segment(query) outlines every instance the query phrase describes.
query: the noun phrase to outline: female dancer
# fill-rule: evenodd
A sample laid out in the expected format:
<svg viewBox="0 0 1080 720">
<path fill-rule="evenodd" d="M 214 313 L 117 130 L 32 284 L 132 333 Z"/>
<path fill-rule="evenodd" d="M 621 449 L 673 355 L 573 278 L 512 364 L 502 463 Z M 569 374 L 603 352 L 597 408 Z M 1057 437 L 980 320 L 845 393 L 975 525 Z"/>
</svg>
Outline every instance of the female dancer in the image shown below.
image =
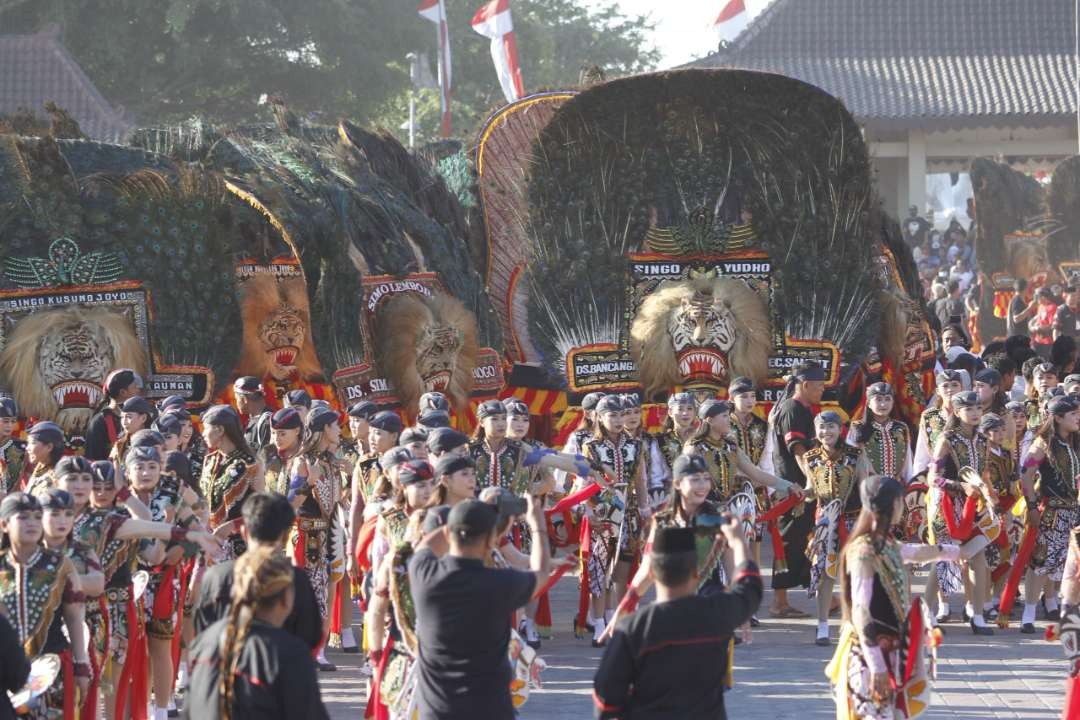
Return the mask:
<svg viewBox="0 0 1080 720">
<path fill-rule="evenodd" d="M 210 451 L 205 458 L 200 481 L 203 496 L 207 502 L 209 511 L 210 529 L 215 531 L 224 524 L 232 523 L 225 552 L 228 557 L 237 557 L 245 551 L 246 545 L 236 526 L 236 521 L 241 518 L 241 506 L 249 495 L 263 491 L 263 477 L 258 464 L 244 437 L 240 416 L 228 405 L 218 405 L 210 408 L 202 416 L 202 437 Z"/>
<path fill-rule="evenodd" d="M 963 389 L 963 375 L 961 371 L 953 370 L 943 370 L 937 374 L 935 394 L 930 405 L 922 414 L 919 424 L 919 429 L 913 461 L 912 471 L 913 475 L 920 475 L 927 472 L 932 459 L 931 455 L 952 412 L 951 397 Z"/>
<path fill-rule="evenodd" d="M 126 625 L 127 597 L 120 597 L 120 593 L 127 594 L 131 571 L 127 562 L 137 538 L 179 542 L 185 540 L 196 544 L 211 558 L 220 553 L 220 545 L 210 534 L 197 530 L 189 531 L 168 523 L 150 521 L 150 511 L 127 487 L 123 488 L 123 508 L 114 508 L 112 499 L 116 494 L 111 462 L 101 460 L 96 467 L 80 456 L 70 456 L 61 460 L 54 471 L 59 489 L 69 494 L 72 500 L 73 524 L 73 539 L 91 549 L 99 559 L 102 572 L 101 592 L 93 592 L 87 583 L 84 588 L 88 594 L 86 620 L 91 632 L 91 659 L 96 687 L 105 667 L 110 645 L 108 634 L 110 623 L 114 633 L 118 631 L 115 624 L 121 624 L 125 643 L 129 629 Z M 92 692 L 83 708 L 91 708 L 86 720 L 91 720 L 96 702 L 96 695 Z M 106 622 L 110 615 L 109 604 L 116 601 L 121 602 L 114 620 Z M 125 660 L 121 654 L 116 670 L 117 675 Z M 105 493 L 110 496 L 107 502 L 102 500 Z M 110 693 L 106 693 L 107 700 L 113 700 Z M 97 505 L 92 504 L 93 499 L 99 500 Z M 101 492 L 106 484 L 109 490 Z"/>
<path fill-rule="evenodd" d="M 398 479 L 401 486 L 393 507 L 385 511 L 380 519 L 380 537 L 390 544 L 375 570 L 373 595 L 364 624 L 373 667 L 379 668 L 374 686 L 378 688 L 379 697 L 376 701 L 390 707 L 403 705 L 401 694 L 405 689 L 409 666 L 416 655 L 415 620 L 411 599 L 407 592 L 407 567 L 412 545 L 419 539 L 418 520 L 423 518 L 432 496 L 432 470 L 425 460 L 411 460 L 398 471 Z M 391 717 L 407 717 L 398 711 L 391 711 Z"/>
<path fill-rule="evenodd" d="M 435 507 L 445 505 L 451 507 L 461 501 L 475 498 L 477 487 L 475 471 L 475 462 L 469 457 L 462 457 L 449 455 L 440 459 L 434 467 L 434 475 L 435 485 L 432 497 L 428 503 L 428 507 Z"/>
<path fill-rule="evenodd" d="M 1048 616 L 1058 610 L 1058 598 L 1052 584 L 1062 580 L 1071 529 L 1080 525 L 1080 508 L 1077 497 L 1077 479 L 1080 475 L 1080 458 L 1077 434 L 1080 430 L 1080 406 L 1071 398 L 1062 396 L 1051 399 L 1047 406 L 1047 418 L 1036 433 L 1024 461 L 1021 481 L 1028 508 L 1027 527 L 1037 527 L 1036 543 L 1025 578 L 1025 605 L 1022 618 L 1021 632 L 1031 634 L 1035 632 L 1034 624 L 1036 608 L 1040 593 L 1045 592 Z M 1034 476 L 1037 469 L 1039 478 L 1038 495 L 1034 491 Z"/>
<path fill-rule="evenodd" d="M 654 511 L 664 506 L 670 498 L 671 490 L 671 471 L 655 437 L 644 431 L 644 420 L 640 397 L 636 394 L 625 394 L 620 396 L 624 409 L 624 429 L 630 437 L 642 441 L 643 450 L 647 459 L 646 471 L 650 505 Z"/>
<path fill-rule="evenodd" d="M 90 681 L 91 673 L 84 632 L 84 598 L 75 567 L 63 551 L 43 547 L 42 509 L 38 499 L 26 493 L 15 492 L 7 495 L 0 504 L 0 552 L 0 600 L 28 658 L 47 653 L 58 653 L 74 680 L 74 687 L 60 681 L 47 696 L 46 707 L 62 711 L 65 718 L 74 718 L 77 713 L 75 691 L 85 698 Z M 61 625 L 67 631 L 66 640 Z"/>
<path fill-rule="evenodd" d="M 122 433 L 117 439 L 110 453 L 110 457 L 119 470 L 123 468 L 124 462 L 127 452 L 131 445 L 131 437 L 139 431 L 150 427 L 154 417 L 154 407 L 144 398 L 140 396 L 134 396 L 124 401 L 120 408 Z"/>
<path fill-rule="evenodd" d="M 669 396 L 667 403 L 667 414 L 660 432 L 657 437 L 657 441 L 669 468 L 673 465 L 675 458 L 683 453 L 685 444 L 690 440 L 694 433 L 696 426 L 695 419 L 697 411 L 697 402 L 692 394 L 687 392 L 678 392 Z"/>
<path fill-rule="evenodd" d="M 837 649 L 825 672 L 832 683 L 838 718 L 876 720 L 912 719 L 919 716 L 930 702 L 930 686 L 923 662 L 927 630 L 919 600 L 912 601 L 905 563 L 923 563 L 936 560 L 957 561 L 961 554 L 958 546 L 902 544 L 895 540 L 892 526 L 901 521 L 903 510 L 903 487 L 897 479 L 882 476 L 870 476 L 859 487 L 861 512 L 842 554 L 839 571 L 844 626 Z"/>
<path fill-rule="evenodd" d="M 184 547 L 179 544 L 164 545 L 154 542 L 158 549 L 154 558 L 149 561 L 144 557 L 139 567 L 149 574 L 150 580 L 146 589 L 145 625 L 153 694 L 155 720 L 166 717 L 172 700 L 173 682 L 175 678 L 172 653 L 173 637 L 182 614 L 176 612 L 178 604 L 177 565 L 183 557 Z M 162 458 L 155 447 L 136 446 L 130 448 L 125 459 L 125 472 L 133 492 L 150 508 L 153 520 L 167 524 L 184 526 L 194 518 L 190 507 L 184 503 L 176 483 L 162 483 Z"/>
<path fill-rule="evenodd" d="M 593 647 L 601 645 L 604 630 L 613 615 L 629 576 L 630 568 L 638 550 L 637 546 L 641 533 L 651 514 L 648 503 L 642 443 L 623 432 L 623 407 L 618 395 L 604 396 L 597 406 L 597 426 L 593 436 L 583 444 L 584 455 L 596 466 L 604 466 L 612 482 L 591 501 L 590 546 L 587 571 L 592 610 Z"/>
<path fill-rule="evenodd" d="M 771 488 L 779 493 L 781 499 L 791 492 L 800 492 L 799 488 L 793 483 L 761 470 L 737 445 L 731 438 L 731 406 L 727 401 L 707 400 L 699 408 L 698 415 L 701 422 L 688 444 L 687 451 L 704 456 L 713 478 L 713 487 L 709 499 L 720 504 L 726 503 L 732 495 L 742 490 L 742 484 L 738 476 L 747 476 L 753 486 Z"/>
<path fill-rule="evenodd" d="M 866 393 L 866 402 L 860 413 L 852 422 L 847 439 L 848 443 L 865 451 L 872 474 L 885 475 L 899 480 L 906 485 L 912 477 L 912 454 L 909 429 L 906 424 L 894 417 L 896 406 L 892 387 L 883 381 L 868 386 Z"/>
<path fill-rule="evenodd" d="M 289 468 L 300 447 L 303 423 L 299 413 L 294 408 L 285 408 L 274 413 L 271 419 L 271 438 L 269 443 L 259 450 L 259 457 L 265 469 L 265 484 L 267 491 L 275 492 L 284 495 L 289 493 Z"/>
<path fill-rule="evenodd" d="M 18 425 L 18 407 L 13 399 L 9 397 L 0 397 L 0 499 L 8 493 L 18 489 L 18 482 L 25 458 L 27 444 L 15 437 L 15 432 Z"/>
<path fill-rule="evenodd" d="M 952 396 L 953 417 L 948 420 L 934 451 L 927 482 L 931 488 L 928 504 L 931 515 L 929 523 L 932 538 L 935 542 L 962 545 L 966 571 L 962 578 L 956 577 L 957 565 L 938 562 L 930 572 L 927 588 L 938 587 L 945 600 L 937 616 L 939 623 L 949 616 L 948 595 L 963 587 L 965 594 L 965 615 L 976 635 L 994 635 L 993 629 L 986 624 L 984 614 L 989 598 L 989 576 L 984 548 L 996 538 L 1000 528 L 991 518 L 992 509 L 985 501 L 985 495 L 963 480 L 960 470 L 967 467 L 982 479 L 987 473 L 988 446 L 986 439 L 977 432 L 982 414 L 978 396 L 974 391 L 963 391 Z M 931 605 L 936 598 L 931 592 Z"/>
<path fill-rule="evenodd" d="M 315 592 L 324 626 L 329 627 L 328 599 L 333 597 L 335 585 L 341 580 L 344 564 L 344 547 L 332 547 L 330 530 L 335 511 L 342 494 L 342 477 L 332 450 L 341 435 L 337 412 L 323 407 L 315 407 L 308 413 L 303 442 L 291 466 L 288 498 L 297 512 L 295 525 L 287 544 L 295 565 L 304 569 Z M 317 658 L 321 670 L 337 670 L 325 659 L 324 649 L 320 647 Z"/>
<path fill-rule="evenodd" d="M 807 482 L 805 490 L 807 499 L 817 501 L 814 533 L 807 550 L 811 563 L 811 580 L 807 595 L 817 598 L 818 623 L 815 644 L 825 646 L 830 645 L 828 619 L 842 550 L 847 537 L 861 510 L 858 488 L 862 480 L 871 474 L 865 453 L 841 441 L 843 419 L 834 411 L 824 411 L 815 416 L 815 433 L 818 444 L 804 454 L 803 459 Z"/>
<path fill-rule="evenodd" d="M 23 477 L 20 483 L 25 492 L 35 496 L 54 485 L 52 471 L 63 455 L 65 444 L 65 437 L 62 429 L 53 422 L 38 422 L 29 429 L 26 449 L 26 460 L 23 466 Z"/>
</svg>

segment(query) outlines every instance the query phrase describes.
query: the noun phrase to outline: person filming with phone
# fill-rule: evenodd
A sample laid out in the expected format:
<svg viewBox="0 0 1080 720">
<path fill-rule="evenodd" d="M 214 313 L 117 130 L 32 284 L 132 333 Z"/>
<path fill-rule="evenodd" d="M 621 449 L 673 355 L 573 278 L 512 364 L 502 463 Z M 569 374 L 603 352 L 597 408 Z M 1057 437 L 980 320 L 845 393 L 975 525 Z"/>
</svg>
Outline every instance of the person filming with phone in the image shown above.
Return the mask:
<svg viewBox="0 0 1080 720">
<path fill-rule="evenodd" d="M 417 702 L 420 720 L 474 719 L 511 720 L 515 715 L 510 693 L 511 667 L 507 655 L 513 613 L 526 605 L 549 578 L 550 566 L 546 525 L 541 500 L 530 495 L 524 499 L 509 496 L 492 503 L 476 500 L 464 500 L 451 507 L 446 524 L 423 537 L 408 565 L 409 579 L 417 616 L 418 660 Z M 528 571 L 490 567 L 484 563 L 501 544 L 500 527 L 506 527 L 510 518 L 523 513 L 532 537 Z"/>
<path fill-rule="evenodd" d="M 654 527 L 645 563 L 656 587 L 656 602 L 642 608 L 617 623 L 594 678 L 595 717 L 605 720 L 617 718 L 638 720 L 667 718 L 723 720 L 726 716 L 723 694 L 731 684 L 730 654 L 736 629 L 748 620 L 762 602 L 763 586 L 758 568 L 748 557 L 740 520 L 725 512 L 718 523 L 701 523 L 693 527 Z M 711 538 L 705 545 L 727 544 L 734 557 L 736 569 L 728 590 L 700 595 L 701 540 Z"/>
</svg>

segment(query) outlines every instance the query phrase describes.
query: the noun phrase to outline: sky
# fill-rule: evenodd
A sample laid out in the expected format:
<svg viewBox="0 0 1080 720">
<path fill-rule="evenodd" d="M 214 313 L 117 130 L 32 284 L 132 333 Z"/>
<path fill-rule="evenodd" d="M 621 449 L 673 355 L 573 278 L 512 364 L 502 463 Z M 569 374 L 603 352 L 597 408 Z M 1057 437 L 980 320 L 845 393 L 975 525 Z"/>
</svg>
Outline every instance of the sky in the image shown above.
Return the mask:
<svg viewBox="0 0 1080 720">
<path fill-rule="evenodd" d="M 728 0 L 580 0 L 587 6 L 596 7 L 614 4 L 626 15 L 649 14 L 656 25 L 653 41 L 662 54 L 660 69 L 669 68 L 709 54 L 717 48 L 720 37 L 712 25 Z M 745 0 L 748 13 L 752 16 L 768 5 L 769 0 Z"/>
</svg>

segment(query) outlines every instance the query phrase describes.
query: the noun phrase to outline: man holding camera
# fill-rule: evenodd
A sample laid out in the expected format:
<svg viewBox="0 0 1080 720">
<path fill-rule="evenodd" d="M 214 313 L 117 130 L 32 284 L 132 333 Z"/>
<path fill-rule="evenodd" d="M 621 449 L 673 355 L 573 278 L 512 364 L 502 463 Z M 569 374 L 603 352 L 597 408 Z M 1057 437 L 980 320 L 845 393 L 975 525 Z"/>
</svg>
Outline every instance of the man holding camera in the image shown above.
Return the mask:
<svg viewBox="0 0 1080 720">
<path fill-rule="evenodd" d="M 707 595 L 698 595 L 698 557 L 693 528 L 670 527 L 657 529 L 651 549 L 650 572 L 656 583 L 656 602 L 641 609 L 617 624 L 594 678 L 594 698 L 597 719 L 630 718 L 637 720 L 669 718 L 722 720 L 726 717 L 723 694 L 731 684 L 729 659 L 735 631 L 758 609 L 764 591 L 759 571 L 749 559 L 738 519 L 726 514 L 719 529 L 733 553 L 737 569 L 728 591 Z"/>
<path fill-rule="evenodd" d="M 515 716 L 510 693 L 511 669 L 508 659 L 508 646 L 513 612 L 525 606 L 546 581 L 550 572 L 546 523 L 541 502 L 529 495 L 524 501 L 516 497 L 493 505 L 476 499 L 459 502 L 450 510 L 446 526 L 431 532 L 421 540 L 409 565 L 409 579 L 417 615 L 417 633 L 419 649 L 417 695 L 420 720 L 474 719 L 511 720 Z M 500 544 L 498 529 L 511 516 L 523 513 L 533 537 L 528 571 L 485 567 L 485 561 Z"/>
</svg>

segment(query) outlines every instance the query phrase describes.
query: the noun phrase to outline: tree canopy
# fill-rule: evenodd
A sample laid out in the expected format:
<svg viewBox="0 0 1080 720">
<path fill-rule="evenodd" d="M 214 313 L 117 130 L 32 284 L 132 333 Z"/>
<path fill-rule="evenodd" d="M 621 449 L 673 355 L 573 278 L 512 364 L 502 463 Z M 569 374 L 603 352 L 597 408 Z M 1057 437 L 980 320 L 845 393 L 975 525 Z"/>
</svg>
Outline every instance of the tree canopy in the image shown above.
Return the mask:
<svg viewBox="0 0 1080 720">
<path fill-rule="evenodd" d="M 217 123 L 237 123 L 265 117 L 258 107 L 260 97 L 278 95 L 297 113 L 330 121 L 343 116 L 364 123 L 382 124 L 399 135 L 407 114 L 409 86 L 407 52 L 420 51 L 436 58 L 434 25 L 418 15 L 412 0 L 0 0 L 0 25 L 6 33 L 30 33 L 57 23 L 65 45 L 109 102 L 132 112 L 140 125 L 174 123 L 199 115 Z M 645 17 L 622 17 L 615 4 L 589 12 L 570 0 L 514 0 L 512 7 L 526 89 L 576 84 L 581 65 L 597 65 L 615 75 L 651 69 L 659 58 L 645 38 L 651 26 Z M 455 134 L 469 135 L 486 112 L 501 103 L 501 94 L 488 49 L 489 41 L 471 30 L 470 19 L 482 0 L 447 0 L 453 61 Z M 438 91 L 419 92 L 420 138 L 431 139 L 438 133 Z"/>
</svg>

